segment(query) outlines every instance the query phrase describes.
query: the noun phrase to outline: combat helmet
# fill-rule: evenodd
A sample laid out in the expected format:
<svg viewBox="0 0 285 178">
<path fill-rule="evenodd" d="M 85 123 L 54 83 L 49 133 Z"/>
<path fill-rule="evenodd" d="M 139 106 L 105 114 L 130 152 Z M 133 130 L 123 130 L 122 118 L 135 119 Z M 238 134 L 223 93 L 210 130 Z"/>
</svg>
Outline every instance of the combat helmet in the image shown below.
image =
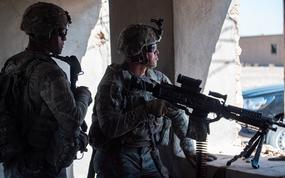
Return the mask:
<svg viewBox="0 0 285 178">
<path fill-rule="evenodd" d="M 37 39 L 48 39 L 50 38 L 53 31 L 59 28 L 65 28 L 68 26 L 67 25 L 71 24 L 71 19 L 67 11 L 64 10 L 60 7 L 54 4 L 50 3 L 42 2 L 38 2 L 28 7 L 25 11 L 22 19 L 21 28 L 24 32 L 30 36 L 31 36 Z"/>
<path fill-rule="evenodd" d="M 151 22 L 154 22 L 157 26 L 158 28 L 153 27 L 149 25 L 137 24 L 133 24 L 126 27 L 120 34 L 118 40 L 118 50 L 122 53 L 128 58 L 132 58 L 132 57 L 140 55 L 142 52 L 144 47 L 155 44 L 159 42 L 160 42 L 163 31 L 162 28 L 163 19 L 157 19 L 159 20 L 152 19 Z"/>
</svg>

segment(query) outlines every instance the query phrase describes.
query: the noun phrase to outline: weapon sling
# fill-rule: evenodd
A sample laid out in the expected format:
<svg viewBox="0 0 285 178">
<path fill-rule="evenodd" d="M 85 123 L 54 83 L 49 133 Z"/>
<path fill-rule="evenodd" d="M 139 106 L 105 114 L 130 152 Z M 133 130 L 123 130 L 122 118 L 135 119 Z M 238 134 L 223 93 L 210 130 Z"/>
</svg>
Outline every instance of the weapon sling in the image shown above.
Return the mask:
<svg viewBox="0 0 285 178">
<path fill-rule="evenodd" d="M 167 169 L 163 164 L 160 158 L 159 152 L 156 146 L 156 143 L 154 137 L 154 133 L 152 131 L 149 120 L 148 118 L 147 122 L 149 135 L 151 139 L 151 149 L 150 153 L 155 165 L 157 168 L 159 172 L 163 178 L 169 178 L 168 174 L 168 170 Z"/>
</svg>

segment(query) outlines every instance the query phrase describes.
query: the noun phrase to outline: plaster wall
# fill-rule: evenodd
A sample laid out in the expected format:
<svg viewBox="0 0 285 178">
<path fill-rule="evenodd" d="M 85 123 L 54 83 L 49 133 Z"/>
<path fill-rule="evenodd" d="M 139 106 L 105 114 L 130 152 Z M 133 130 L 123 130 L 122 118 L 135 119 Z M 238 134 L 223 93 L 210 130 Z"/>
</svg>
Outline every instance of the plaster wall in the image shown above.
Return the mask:
<svg viewBox="0 0 285 178">
<path fill-rule="evenodd" d="M 253 36 L 241 37 L 240 41 L 240 45 L 242 49 L 241 57 L 241 62 L 245 64 L 249 64 L 266 65 L 270 64 L 279 65 L 284 65 L 284 48 L 283 35 L 281 34 L 279 35 L 271 35 Z M 277 45 L 276 51 L 276 55 L 271 52 L 271 45 Z"/>
</svg>

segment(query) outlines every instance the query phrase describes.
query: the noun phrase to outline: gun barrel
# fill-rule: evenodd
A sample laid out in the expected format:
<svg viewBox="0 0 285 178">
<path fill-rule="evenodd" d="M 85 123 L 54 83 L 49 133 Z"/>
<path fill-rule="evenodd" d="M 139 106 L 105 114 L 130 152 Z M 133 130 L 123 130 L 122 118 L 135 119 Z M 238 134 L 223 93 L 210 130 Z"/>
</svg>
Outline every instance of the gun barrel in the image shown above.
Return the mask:
<svg viewBox="0 0 285 178">
<path fill-rule="evenodd" d="M 227 119 L 232 119 L 237 121 L 243 123 L 262 129 L 272 129 L 274 124 L 285 128 L 285 124 L 280 122 L 275 122 L 273 118 L 265 117 L 260 113 L 230 105 L 226 105 L 218 99 L 213 97 L 224 98 L 225 96 L 218 93 L 214 93 L 214 97 L 207 96 L 195 90 L 195 87 L 191 87 L 189 83 L 194 83 L 198 84 L 198 82 L 187 77 L 180 75 L 179 82 L 183 83 L 181 87 L 174 85 L 165 83 L 159 84 L 154 84 L 143 81 L 139 79 L 133 78 L 131 83 L 133 87 L 141 90 L 145 90 L 151 92 L 157 98 L 163 99 L 168 101 L 174 104 L 182 105 L 189 108 L 196 109 L 200 110 L 206 113 L 214 113 L 218 116 L 223 117 Z"/>
</svg>

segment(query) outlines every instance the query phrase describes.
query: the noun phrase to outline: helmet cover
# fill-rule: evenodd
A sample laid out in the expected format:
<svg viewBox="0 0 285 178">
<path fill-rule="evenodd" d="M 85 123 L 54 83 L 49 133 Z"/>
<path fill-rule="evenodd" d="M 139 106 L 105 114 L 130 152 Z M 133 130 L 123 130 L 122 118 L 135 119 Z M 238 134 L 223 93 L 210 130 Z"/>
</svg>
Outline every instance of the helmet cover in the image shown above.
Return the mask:
<svg viewBox="0 0 285 178">
<path fill-rule="evenodd" d="M 55 29 L 61 28 L 65 28 L 68 26 L 67 25 L 71 24 L 71 19 L 67 11 L 64 10 L 60 7 L 54 4 L 50 3 L 43 2 L 39 2 L 34 4 L 33 4 L 26 9 L 23 16 L 21 26 L 21 30 L 23 30 L 27 34 L 36 38 L 41 39 L 43 38 L 48 39 L 50 38 L 52 33 Z"/>
<path fill-rule="evenodd" d="M 156 29 L 152 27 L 147 25 L 137 24 L 133 24 L 128 26 L 120 33 L 118 40 L 118 47 L 119 51 L 123 53 L 126 57 L 130 57 L 138 55 L 141 53 L 143 48 L 150 45 L 158 43 L 160 41 L 161 37 L 156 31 Z"/>
</svg>

